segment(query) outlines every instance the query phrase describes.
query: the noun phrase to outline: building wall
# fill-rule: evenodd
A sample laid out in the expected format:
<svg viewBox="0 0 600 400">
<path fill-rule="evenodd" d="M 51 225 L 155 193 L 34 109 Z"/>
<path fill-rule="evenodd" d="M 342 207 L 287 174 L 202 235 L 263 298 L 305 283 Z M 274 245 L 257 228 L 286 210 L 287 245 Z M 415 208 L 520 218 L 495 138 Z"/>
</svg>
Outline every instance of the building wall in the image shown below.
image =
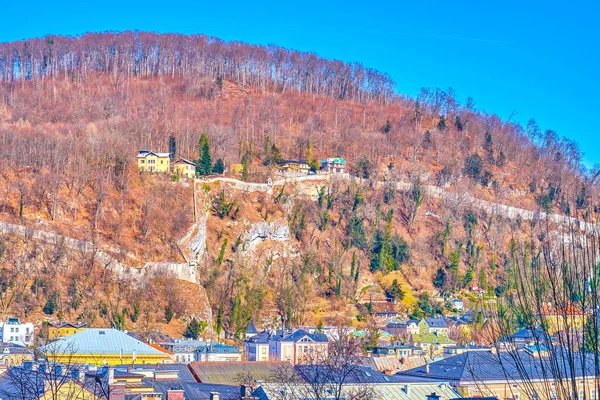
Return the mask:
<svg viewBox="0 0 600 400">
<path fill-rule="evenodd" d="M 34 327 L 32 323 L 16 323 L 0 322 L 0 341 L 7 343 L 12 343 L 19 344 L 27 346 L 33 345 L 34 335 Z"/>
<path fill-rule="evenodd" d="M 32 353 L 30 354 L 20 354 L 4 353 L 0 353 L 0 364 L 9 365 L 9 366 L 16 365 L 22 365 L 24 361 L 32 361 L 34 357 Z"/>
<path fill-rule="evenodd" d="M 70 336 L 83 330 L 87 328 L 84 327 L 79 328 L 69 327 L 64 327 L 58 328 L 50 326 L 48 330 L 49 336 L 52 339 Z"/>
<path fill-rule="evenodd" d="M 252 343 L 246 343 L 245 349 L 246 359 L 249 361 L 269 361 L 269 345 L 265 343 L 260 344 Z"/>
<path fill-rule="evenodd" d="M 118 354 L 76 354 L 58 354 L 50 356 L 54 362 L 58 362 L 76 364 L 86 364 L 99 366 L 108 365 L 137 364 L 167 364 L 171 362 L 171 360 L 168 354 L 160 355 L 151 355 L 137 354 L 134 361 L 132 355 L 123 355 L 122 357 Z"/>
<path fill-rule="evenodd" d="M 173 171 L 182 177 L 191 178 L 195 176 L 195 167 L 185 163 L 177 163 L 173 165 Z"/>
<path fill-rule="evenodd" d="M 146 157 L 142 157 L 138 158 L 138 167 L 141 172 L 168 172 L 170 169 L 170 161 L 169 157 L 158 157 L 149 153 Z"/>
<path fill-rule="evenodd" d="M 525 384 L 513 383 L 491 383 L 481 382 L 481 383 L 470 385 L 460 385 L 456 387 L 456 391 L 463 397 L 495 397 L 499 399 L 530 400 L 537 400 L 533 392 L 537 392 L 540 400 L 548 400 L 550 382 L 534 382 Z M 590 380 L 585 389 L 582 387 L 578 391 L 578 398 L 583 400 L 585 391 L 585 399 L 599 399 L 594 389 L 596 385 Z M 556 393 L 555 399 L 560 399 L 562 394 Z M 550 399 L 554 398 L 550 392 Z"/>
</svg>

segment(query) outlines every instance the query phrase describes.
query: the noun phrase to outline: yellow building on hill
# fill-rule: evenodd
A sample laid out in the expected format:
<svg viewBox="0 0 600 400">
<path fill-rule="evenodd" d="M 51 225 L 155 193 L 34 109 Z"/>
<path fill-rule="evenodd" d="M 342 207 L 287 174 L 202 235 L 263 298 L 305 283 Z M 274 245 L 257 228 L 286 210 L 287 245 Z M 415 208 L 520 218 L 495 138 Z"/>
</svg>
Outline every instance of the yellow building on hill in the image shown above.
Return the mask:
<svg viewBox="0 0 600 400">
<path fill-rule="evenodd" d="M 155 172 L 164 173 L 170 171 L 170 153 L 157 153 L 146 150 L 141 150 L 137 156 L 138 166 L 140 172 Z"/>
<path fill-rule="evenodd" d="M 176 161 L 172 163 L 173 172 L 184 178 L 193 178 L 196 173 L 196 164 L 193 162 L 183 158 L 181 158 Z"/>
<path fill-rule="evenodd" d="M 547 331 L 551 336 L 558 332 L 566 330 L 577 331 L 583 331 L 586 321 L 586 314 L 580 309 L 572 305 L 568 305 L 564 307 L 557 307 L 550 305 L 545 305 L 540 312 L 541 321 L 546 327 Z"/>
<path fill-rule="evenodd" d="M 170 356 L 116 329 L 107 329 L 89 328 L 69 336 L 65 337 L 41 347 L 40 351 L 45 357 L 54 362 L 60 362 L 76 364 L 104 365 L 139 364 L 162 364 L 171 362 Z"/>
<path fill-rule="evenodd" d="M 50 323 L 48 326 L 48 337 L 51 339 L 55 339 L 72 335 L 81 331 L 87 328 L 87 324 L 79 322 L 78 323 L 61 322 L 57 323 Z"/>
</svg>

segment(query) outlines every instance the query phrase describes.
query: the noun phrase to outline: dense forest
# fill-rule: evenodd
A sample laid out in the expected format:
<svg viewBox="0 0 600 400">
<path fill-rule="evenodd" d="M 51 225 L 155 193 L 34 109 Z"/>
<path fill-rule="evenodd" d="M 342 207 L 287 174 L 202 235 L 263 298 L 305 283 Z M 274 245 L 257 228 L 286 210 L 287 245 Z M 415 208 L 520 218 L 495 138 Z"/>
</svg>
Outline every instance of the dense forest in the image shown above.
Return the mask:
<svg viewBox="0 0 600 400">
<path fill-rule="evenodd" d="M 0 45 L 0 220 L 50 230 L 106 247 L 114 246 L 136 258 L 136 266 L 159 260 L 182 261 L 176 244 L 192 223 L 191 188 L 169 176 L 138 174 L 135 157 L 140 148 L 168 152 L 175 143 L 176 156 L 196 160 L 208 142 L 212 160 L 222 159 L 226 166 L 243 162 L 249 167 L 244 180 L 263 182 L 274 173 L 276 162 L 283 158 L 316 160 L 334 155 L 347 158 L 352 173 L 364 179 L 364 186 L 340 185 L 324 186 L 311 201 L 284 190 L 280 197 L 264 199 L 265 208 L 224 217 L 233 227 L 240 218 L 284 218 L 303 261 L 280 265 L 282 273 L 266 281 L 288 293 L 277 305 L 266 287 L 248 279 L 250 270 L 264 266 L 249 265 L 237 255 L 237 235 L 213 227 L 203 281 L 212 304 L 230 304 L 212 311 L 239 331 L 252 317 L 276 308 L 293 322 L 306 322 L 294 302 L 316 295 L 338 311 L 356 297 L 354 292 L 374 282 L 387 294 L 416 289 L 464 290 L 472 283 L 486 281 L 492 294 L 501 284 L 509 239 L 537 241 L 535 227 L 427 198 L 420 185 L 433 185 L 454 192 L 536 211 L 560 213 L 595 223 L 598 211 L 597 172 L 582 167 L 582 154 L 576 144 L 551 130 L 543 130 L 532 120 L 525 126 L 478 109 L 473 98 L 462 102 L 454 89 L 423 89 L 415 99 L 400 95 L 389 76 L 357 64 L 349 64 L 272 46 L 257 46 L 200 36 L 128 32 L 93 34 L 74 37 L 52 36 Z M 57 261 L 27 240 L 4 238 L 0 250 L 0 266 L 8 278 L 18 258 L 37 268 L 27 284 L 35 294 L 15 296 L 17 280 L 6 280 L 0 301 L 16 296 L 3 312 L 38 313 L 50 298 L 67 298 L 73 293 L 82 293 L 90 304 L 58 302 L 64 316 L 99 315 L 114 324 L 124 319 L 123 304 L 135 304 L 142 291 L 106 311 L 114 284 L 91 259 L 72 264 L 62 251 Z M 190 316 L 179 292 L 164 287 L 155 290 L 159 300 L 149 306 L 147 321 L 164 321 L 164 310 L 176 310 L 176 318 Z M 72 278 L 85 273 L 90 283 L 105 282 L 101 306 L 95 292 L 72 288 Z M 252 202 L 248 196 L 227 192 L 231 205 Z M 412 191 L 401 194 L 394 191 L 392 183 L 410 182 Z M 401 306 L 411 313 L 428 307 L 413 301 Z M 254 315 L 235 316 L 251 300 Z M 230 286 L 235 273 L 244 278 L 242 284 Z M 48 288 L 43 298 L 36 295 L 42 287 Z M 285 278 L 302 279 L 303 287 Z"/>
</svg>

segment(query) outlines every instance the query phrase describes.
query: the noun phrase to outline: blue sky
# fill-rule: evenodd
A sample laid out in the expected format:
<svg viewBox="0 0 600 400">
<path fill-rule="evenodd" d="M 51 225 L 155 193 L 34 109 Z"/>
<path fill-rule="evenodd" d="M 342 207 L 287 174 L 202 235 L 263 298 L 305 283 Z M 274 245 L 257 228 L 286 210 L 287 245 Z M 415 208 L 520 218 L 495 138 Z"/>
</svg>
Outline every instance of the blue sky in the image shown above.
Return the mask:
<svg viewBox="0 0 600 400">
<path fill-rule="evenodd" d="M 188 1 L 159 2 L 154 0 L 135 2 L 107 0 L 99 3 L 75 1 L 50 2 L 34 0 L 25 3 L 10 0 L 0 8 L 5 16 L 0 25 L 0 41 L 9 41 L 52 34 L 75 34 L 111 30 L 144 30 L 160 32 L 201 33 L 223 38 L 261 44 L 272 43 L 299 50 L 314 52 L 324 57 L 359 62 L 390 74 L 396 82 L 399 93 L 416 95 L 421 87 L 454 88 L 462 101 L 469 95 L 475 99 L 478 108 L 507 118 L 515 111 L 514 119 L 524 124 L 534 117 L 542 129 L 551 129 L 578 142 L 585 154 L 586 165 L 600 163 L 600 50 L 600 27 L 595 18 L 600 12 L 600 2 L 590 0 L 567 2 L 533 0 L 529 1 L 383 1 L 308 1 L 302 2 L 260 1 L 254 2 L 234 0 L 220 2 Z"/>
</svg>

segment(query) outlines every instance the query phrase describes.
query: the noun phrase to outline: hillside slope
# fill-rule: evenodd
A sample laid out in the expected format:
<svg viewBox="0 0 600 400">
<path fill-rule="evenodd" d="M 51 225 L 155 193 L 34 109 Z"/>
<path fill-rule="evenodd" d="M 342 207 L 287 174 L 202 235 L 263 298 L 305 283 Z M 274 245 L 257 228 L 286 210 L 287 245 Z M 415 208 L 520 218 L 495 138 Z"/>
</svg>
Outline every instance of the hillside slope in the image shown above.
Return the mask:
<svg viewBox="0 0 600 400">
<path fill-rule="evenodd" d="M 577 220 L 595 224 L 599 208 L 596 173 L 584 170 L 577 145 L 551 131 L 542 132 L 533 120 L 526 128 L 476 109 L 472 99 L 460 105 L 453 90 L 426 89 L 414 100 L 393 92 L 390 77 L 357 64 L 350 65 L 284 49 L 223 42 L 212 38 L 144 33 L 113 33 L 69 38 L 52 36 L 27 42 L 0 43 L 0 222 L 26 227 L 21 233 L 4 228 L 0 250 L 0 270 L 5 280 L 0 297 L 3 315 L 14 314 L 38 319 L 81 318 L 98 325 L 109 324 L 148 332 L 158 328 L 180 335 L 191 316 L 212 320 L 239 334 L 251 319 L 269 320 L 282 317 L 294 324 L 344 321 L 365 324 L 371 308 L 387 307 L 415 314 L 448 311 L 431 303 L 423 293 L 434 289 L 467 296 L 470 286 L 482 286 L 490 296 L 503 293 L 512 242 L 523 242 L 534 249 L 546 226 L 559 235 Z M 200 158 L 199 138 L 207 135 L 213 162 L 220 158 L 227 167 L 246 161 L 246 177 L 228 170 L 227 177 L 236 181 L 210 180 L 194 184 L 168 175 L 139 174 L 135 156 L 141 148 L 166 152 L 174 142 L 176 156 L 194 160 Z M 331 156 L 344 157 L 356 179 L 301 182 L 278 182 L 276 163 L 283 158 L 317 160 Z M 118 271 L 166 262 L 186 265 L 200 253 L 197 275 L 203 289 L 166 275 L 150 277 L 135 285 Z M 30 235 L 36 230 L 56 235 L 52 241 Z M 262 190 L 268 178 L 275 179 L 274 187 Z"/>
</svg>

